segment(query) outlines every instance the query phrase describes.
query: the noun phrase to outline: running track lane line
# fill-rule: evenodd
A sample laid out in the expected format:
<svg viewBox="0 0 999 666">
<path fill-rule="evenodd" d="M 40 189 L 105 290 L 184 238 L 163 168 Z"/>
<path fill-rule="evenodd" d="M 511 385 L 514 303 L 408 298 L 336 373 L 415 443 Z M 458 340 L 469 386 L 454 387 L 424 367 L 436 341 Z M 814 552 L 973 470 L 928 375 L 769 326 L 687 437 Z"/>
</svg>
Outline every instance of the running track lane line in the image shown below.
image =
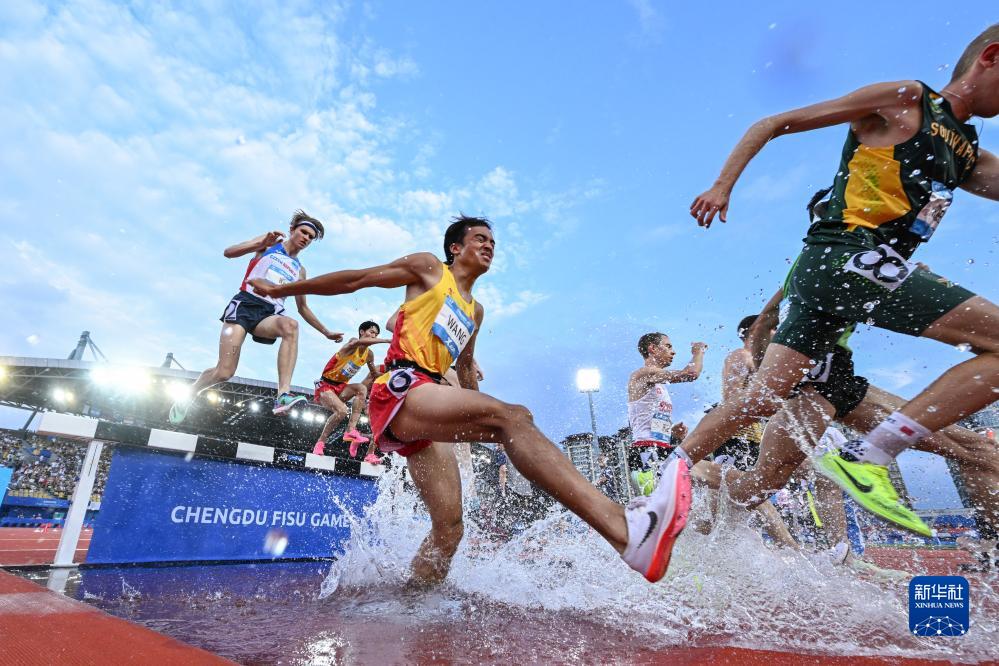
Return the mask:
<svg viewBox="0 0 999 666">
<path fill-rule="evenodd" d="M 88 605 L 68 598 L 6 572 L 0 571 L 0 654 L 4 663 L 14 663 L 24 666 L 46 666 L 56 663 L 67 666 L 109 664 L 114 663 L 208 665 L 230 665 L 235 663 L 150 630 L 106 614 Z"/>
</svg>

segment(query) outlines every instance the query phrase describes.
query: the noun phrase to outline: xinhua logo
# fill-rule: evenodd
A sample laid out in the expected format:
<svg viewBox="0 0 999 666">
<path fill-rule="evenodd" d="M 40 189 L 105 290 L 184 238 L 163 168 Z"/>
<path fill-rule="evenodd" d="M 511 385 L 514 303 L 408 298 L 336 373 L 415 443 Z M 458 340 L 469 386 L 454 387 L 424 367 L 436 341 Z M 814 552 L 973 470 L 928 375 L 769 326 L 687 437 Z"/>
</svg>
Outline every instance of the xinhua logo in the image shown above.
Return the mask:
<svg viewBox="0 0 999 666">
<path fill-rule="evenodd" d="M 929 637 L 956 636 L 964 635 L 969 627 L 970 587 L 966 578 L 959 576 L 916 576 L 909 583 L 909 629 L 915 635 Z"/>
</svg>

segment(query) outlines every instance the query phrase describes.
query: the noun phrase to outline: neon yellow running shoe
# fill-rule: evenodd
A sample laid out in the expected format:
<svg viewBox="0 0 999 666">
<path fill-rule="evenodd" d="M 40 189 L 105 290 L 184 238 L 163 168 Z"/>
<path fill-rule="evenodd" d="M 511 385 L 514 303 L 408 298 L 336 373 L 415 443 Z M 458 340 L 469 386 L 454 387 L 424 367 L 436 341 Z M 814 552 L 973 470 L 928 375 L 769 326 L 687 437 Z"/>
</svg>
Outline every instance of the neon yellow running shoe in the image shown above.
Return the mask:
<svg viewBox="0 0 999 666">
<path fill-rule="evenodd" d="M 655 474 L 653 470 L 648 471 L 638 471 L 632 472 L 632 480 L 640 495 L 650 496 L 655 486 Z"/>
<path fill-rule="evenodd" d="M 898 496 L 889 479 L 887 467 L 869 463 L 856 463 L 848 461 L 831 451 L 815 461 L 816 469 L 836 483 L 867 510 L 884 519 L 920 535 L 930 537 L 932 533 L 927 525 L 913 512 L 899 501 Z"/>
</svg>

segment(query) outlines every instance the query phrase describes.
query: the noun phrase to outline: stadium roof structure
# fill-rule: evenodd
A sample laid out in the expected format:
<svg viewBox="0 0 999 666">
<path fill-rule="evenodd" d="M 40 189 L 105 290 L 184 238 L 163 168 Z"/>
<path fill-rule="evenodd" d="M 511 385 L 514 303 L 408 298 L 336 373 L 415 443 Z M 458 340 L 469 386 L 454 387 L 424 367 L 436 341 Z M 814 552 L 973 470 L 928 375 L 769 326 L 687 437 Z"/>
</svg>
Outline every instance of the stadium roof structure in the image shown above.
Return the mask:
<svg viewBox="0 0 999 666">
<path fill-rule="evenodd" d="M 0 405 L 35 411 L 54 411 L 98 418 L 108 421 L 183 432 L 294 450 L 311 451 L 328 415 L 321 407 L 310 403 L 283 417 L 272 416 L 271 409 L 277 388 L 275 383 L 240 377 L 235 377 L 204 392 L 192 407 L 185 422 L 179 427 L 170 424 L 167 417 L 169 408 L 176 397 L 186 391 L 200 373 L 166 367 L 125 366 L 102 362 L 62 359 L 0 356 Z M 311 398 L 313 390 L 294 386 L 291 391 Z M 336 442 L 342 432 L 342 426 L 329 438 Z"/>
</svg>

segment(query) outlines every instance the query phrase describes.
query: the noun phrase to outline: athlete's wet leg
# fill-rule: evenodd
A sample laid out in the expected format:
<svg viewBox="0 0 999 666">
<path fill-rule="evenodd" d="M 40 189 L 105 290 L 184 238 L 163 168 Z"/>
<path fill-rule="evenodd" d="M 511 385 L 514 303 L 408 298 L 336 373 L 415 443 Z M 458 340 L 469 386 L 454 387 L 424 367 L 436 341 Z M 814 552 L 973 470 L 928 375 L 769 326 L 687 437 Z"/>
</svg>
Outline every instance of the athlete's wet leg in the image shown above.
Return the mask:
<svg viewBox="0 0 999 666">
<path fill-rule="evenodd" d="M 511 462 L 526 478 L 539 486 L 601 534 L 620 554 L 628 542 L 628 531 L 623 507 L 608 498 L 585 479 L 565 456 L 535 426 L 530 411 L 522 406 L 505 403 L 480 392 L 431 384 L 424 384 L 409 390 L 407 398 L 389 426 L 394 436 L 404 442 L 426 439 L 451 443 L 474 441 L 503 443 Z M 455 463 L 456 483 L 460 484 Z"/>
<path fill-rule="evenodd" d="M 999 526 L 999 447 L 985 437 L 965 428 L 952 425 L 932 434 L 921 440 L 914 448 L 932 453 L 956 461 L 984 531 L 994 533 Z M 845 424 L 861 432 L 868 432 L 905 404 L 902 398 L 874 386 L 870 386 L 863 402 L 842 419 Z"/>
<path fill-rule="evenodd" d="M 738 395 L 737 399 L 726 402 L 708 412 L 679 448 L 695 463 L 703 459 L 724 443 L 741 427 L 763 418 L 771 416 L 777 412 L 784 398 L 801 382 L 813 362 L 806 355 L 779 344 L 770 344 L 760 368 L 744 391 Z"/>
<path fill-rule="evenodd" d="M 332 391 L 323 391 L 320 395 L 320 404 L 325 408 L 331 412 L 325 424 L 322 432 L 319 441 L 325 442 L 334 429 L 347 417 L 348 409 L 345 403 Z"/>
<path fill-rule="evenodd" d="M 224 323 L 220 334 L 218 363 L 214 367 L 204 370 L 191 388 L 191 395 L 195 396 L 201 391 L 211 386 L 228 380 L 235 374 L 240 357 L 242 345 L 246 338 L 247 332 L 243 327 L 237 324 Z"/>
<path fill-rule="evenodd" d="M 463 526 L 460 476 L 456 457 L 452 445 L 436 442 L 406 458 L 411 476 L 431 516 L 431 530 L 420 546 L 412 562 L 411 585 L 422 587 L 438 584 L 446 578 L 453 557 L 463 536 Z"/>
<path fill-rule="evenodd" d="M 273 315 L 262 320 L 253 331 L 253 335 L 266 338 L 281 339 L 277 360 L 278 380 L 278 396 L 282 395 L 290 391 L 291 380 L 297 360 L 299 327 L 297 320 L 283 315 Z"/>
<path fill-rule="evenodd" d="M 999 386 L 999 307 L 980 296 L 974 296 L 941 317 L 925 330 L 922 336 L 954 345 L 967 345 L 976 357 L 954 366 L 898 411 L 931 431 L 936 431 L 994 402 L 999 396 L 996 391 Z"/>
<path fill-rule="evenodd" d="M 802 387 L 801 393 L 785 403 L 784 407 L 767 424 L 761 444 L 758 462 L 753 469 L 730 481 L 729 494 L 733 501 L 751 508 L 757 506 L 786 485 L 794 472 L 807 457 L 802 447 L 809 449 L 813 447 L 830 422 L 834 409 L 831 404 L 808 387 Z"/>
<path fill-rule="evenodd" d="M 356 384 L 350 384 L 342 391 L 340 396 L 344 402 L 350 400 L 351 407 L 346 429 L 347 433 L 355 430 L 361 415 L 367 395 L 367 387 L 363 384 L 360 383 Z"/>
</svg>

